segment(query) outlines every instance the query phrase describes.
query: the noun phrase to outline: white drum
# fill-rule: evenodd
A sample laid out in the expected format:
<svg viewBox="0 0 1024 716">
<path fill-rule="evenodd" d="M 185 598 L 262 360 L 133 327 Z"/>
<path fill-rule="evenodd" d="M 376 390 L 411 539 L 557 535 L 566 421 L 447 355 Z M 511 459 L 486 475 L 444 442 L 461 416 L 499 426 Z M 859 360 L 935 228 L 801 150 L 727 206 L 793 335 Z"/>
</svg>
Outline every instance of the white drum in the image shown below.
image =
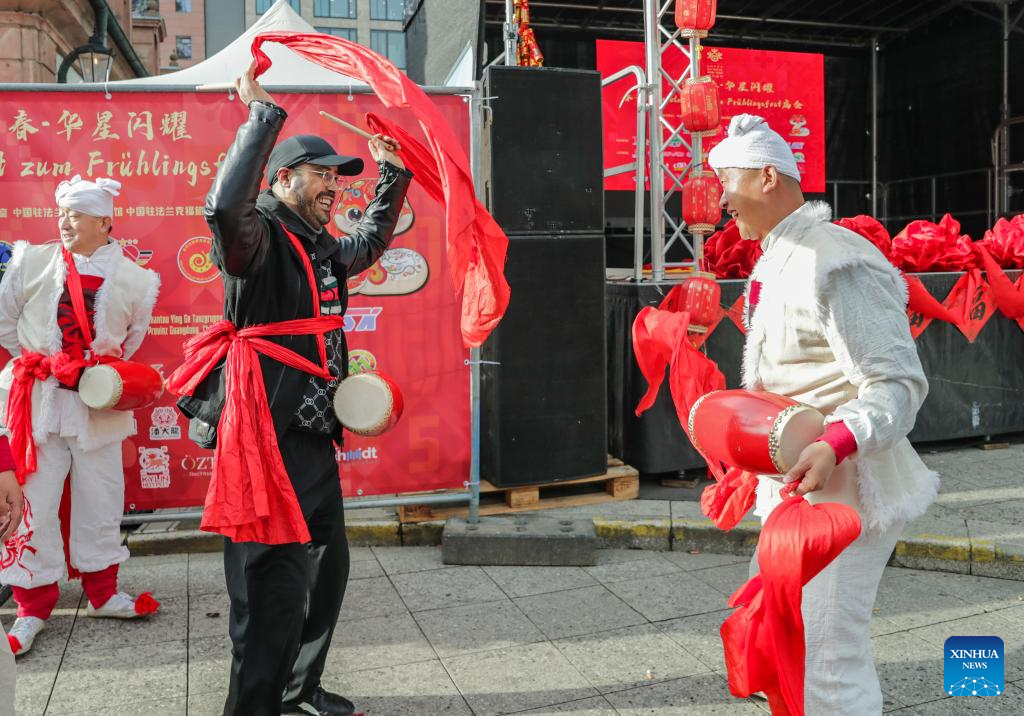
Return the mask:
<svg viewBox="0 0 1024 716">
<path fill-rule="evenodd" d="M 396 382 L 388 376 L 378 371 L 371 371 L 350 376 L 338 385 L 334 398 L 334 409 L 340 423 L 352 433 L 365 436 L 379 436 L 395 426 L 400 418 L 404 407 L 403 396 Z"/>
</svg>

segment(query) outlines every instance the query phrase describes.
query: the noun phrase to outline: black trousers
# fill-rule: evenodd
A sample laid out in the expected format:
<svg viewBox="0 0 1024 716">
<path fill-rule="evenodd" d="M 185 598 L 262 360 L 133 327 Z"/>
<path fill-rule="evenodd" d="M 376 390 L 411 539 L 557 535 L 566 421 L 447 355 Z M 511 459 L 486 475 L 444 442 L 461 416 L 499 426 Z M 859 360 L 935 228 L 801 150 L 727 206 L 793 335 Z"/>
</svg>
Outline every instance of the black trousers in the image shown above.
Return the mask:
<svg viewBox="0 0 1024 716">
<path fill-rule="evenodd" d="M 281 454 L 309 528 L 311 543 L 273 545 L 225 540 L 225 574 L 230 602 L 229 633 L 233 644 L 229 691 L 223 716 L 280 716 L 282 701 L 296 701 L 307 696 L 319 684 L 349 576 L 349 551 L 345 530 L 343 506 L 334 447 L 331 438 L 290 430 L 280 444 Z"/>
</svg>

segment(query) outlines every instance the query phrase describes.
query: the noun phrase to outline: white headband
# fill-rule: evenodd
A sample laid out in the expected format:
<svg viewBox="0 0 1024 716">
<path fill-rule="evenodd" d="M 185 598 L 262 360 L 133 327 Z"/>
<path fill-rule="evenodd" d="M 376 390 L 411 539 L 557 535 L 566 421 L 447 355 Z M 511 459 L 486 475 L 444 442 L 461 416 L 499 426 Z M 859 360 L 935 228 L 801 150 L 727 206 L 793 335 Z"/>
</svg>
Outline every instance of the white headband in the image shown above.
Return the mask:
<svg viewBox="0 0 1024 716">
<path fill-rule="evenodd" d="M 710 151 L 708 158 L 710 166 L 716 170 L 724 168 L 760 169 L 767 165 L 772 165 L 781 173 L 800 181 L 800 175 L 794 155 L 787 141 L 771 128 L 763 118 L 748 114 L 742 114 L 733 117 L 728 128 L 727 137 Z"/>
<path fill-rule="evenodd" d="M 70 209 L 95 217 L 113 217 L 113 199 L 120 194 L 121 183 L 115 180 L 106 178 L 99 178 L 94 182 L 83 180 L 80 175 L 75 175 L 71 180 L 61 182 L 55 192 L 55 198 L 59 207 Z"/>
</svg>

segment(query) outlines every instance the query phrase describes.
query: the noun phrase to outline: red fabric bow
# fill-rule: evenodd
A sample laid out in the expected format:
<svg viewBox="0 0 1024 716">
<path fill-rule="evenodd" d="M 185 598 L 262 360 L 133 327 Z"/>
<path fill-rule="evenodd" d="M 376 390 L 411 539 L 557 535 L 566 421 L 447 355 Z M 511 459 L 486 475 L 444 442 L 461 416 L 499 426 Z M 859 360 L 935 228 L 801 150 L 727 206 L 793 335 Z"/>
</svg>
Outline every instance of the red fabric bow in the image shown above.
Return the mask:
<svg viewBox="0 0 1024 716">
<path fill-rule="evenodd" d="M 729 606 L 740 606 L 723 624 L 720 630 L 724 646 L 730 692 L 735 696 L 745 697 L 762 690 L 768 697 L 772 713 L 776 716 L 801 716 L 804 712 L 805 639 L 801 608 L 803 587 L 859 536 L 861 529 L 860 517 L 852 507 L 836 503 L 809 504 L 804 498 L 790 495 L 798 483 L 792 483 L 784 488 L 785 500 L 774 509 L 762 528 L 758 545 L 759 573 L 736 591 L 729 600 Z"/>
<path fill-rule="evenodd" d="M 900 269 L 910 272 L 949 271 L 965 271 L 977 266 L 970 237 L 965 235 L 960 235 L 960 224 L 947 213 L 937 224 L 924 220 L 916 220 L 907 225 L 892 241 L 891 262 Z"/>
<path fill-rule="evenodd" d="M 342 328 L 342 316 L 322 316 L 237 329 L 229 320 L 220 321 L 184 344 L 185 362 L 167 379 L 167 389 L 175 395 L 190 395 L 220 361 L 225 358 L 224 389 L 226 398 L 218 425 L 218 443 L 201 526 L 205 530 L 219 533 L 237 542 L 250 541 L 266 544 L 303 543 L 310 541 L 309 532 L 280 453 L 267 398 L 258 353 L 285 365 L 325 379 L 332 377 L 328 371 L 289 349 L 265 339 L 270 336 L 297 335 L 319 335 Z"/>
<path fill-rule="evenodd" d="M 32 407 L 32 392 L 36 380 L 45 380 L 53 374 L 62 385 L 73 387 L 77 384 L 80 371 L 89 364 L 81 358 L 75 358 L 63 352 L 48 356 L 37 353 L 23 352 L 21 356 L 14 359 L 12 384 L 7 402 L 7 418 L 11 448 L 16 461 L 16 475 L 19 483 L 24 484 L 27 478 L 37 470 L 36 447 L 33 436 Z"/>
<path fill-rule="evenodd" d="M 281 43 L 307 60 L 340 74 L 366 82 L 388 108 L 405 108 L 418 121 L 426 139 L 426 147 L 403 147 L 403 156 L 409 158 L 409 168 L 418 175 L 430 173 L 441 189 L 445 214 L 448 260 L 456 292 L 462 291 L 462 333 L 465 346 L 480 346 L 503 316 L 510 298 L 510 290 L 503 274 L 508 239 L 476 198 L 469 162 L 456 135 L 441 113 L 424 92 L 389 61 L 364 46 L 338 37 L 294 32 L 263 33 L 253 40 L 252 53 L 257 63 L 256 77 L 270 68 L 271 61 L 260 47 L 266 42 Z M 400 142 L 406 145 L 408 134 Z"/>
<path fill-rule="evenodd" d="M 707 269 L 719 278 L 747 278 L 762 253 L 760 242 L 742 239 L 735 221 L 731 219 L 723 228 L 710 236 L 705 242 L 704 251 Z"/>
<path fill-rule="evenodd" d="M 975 247 L 982 247 L 989 253 L 996 264 L 1005 269 L 1019 269 L 1024 268 L 1024 214 L 1020 214 L 1009 220 L 1000 218 L 992 228 L 985 233 L 982 241 L 976 243 Z"/>
<path fill-rule="evenodd" d="M 891 260 L 892 240 L 889 233 L 881 223 L 871 216 L 862 215 L 849 218 L 843 218 L 833 222 L 837 225 L 852 231 L 867 239 L 880 250 L 887 260 Z"/>
</svg>

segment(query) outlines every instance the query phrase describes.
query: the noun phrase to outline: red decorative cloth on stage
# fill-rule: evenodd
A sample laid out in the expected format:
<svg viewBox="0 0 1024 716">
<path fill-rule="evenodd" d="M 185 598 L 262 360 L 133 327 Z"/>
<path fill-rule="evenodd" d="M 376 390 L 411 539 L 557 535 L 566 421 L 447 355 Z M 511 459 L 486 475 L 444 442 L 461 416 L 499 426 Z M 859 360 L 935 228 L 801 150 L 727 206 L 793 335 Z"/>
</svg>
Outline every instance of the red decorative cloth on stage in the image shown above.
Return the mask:
<svg viewBox="0 0 1024 716">
<path fill-rule="evenodd" d="M 891 261 L 892 241 L 890 234 L 881 223 L 874 218 L 866 215 L 860 215 L 850 218 L 843 218 L 833 222 L 837 225 L 855 232 L 867 239 L 880 250 L 887 260 Z"/>
<path fill-rule="evenodd" d="M 313 317 L 239 328 L 226 319 L 220 321 L 184 344 L 185 361 L 167 380 L 166 388 L 175 395 L 190 395 L 221 361 L 225 360 L 224 381 L 225 402 L 219 419 L 212 477 L 207 491 L 201 529 L 221 534 L 236 542 L 250 541 L 266 544 L 304 543 L 310 541 L 309 531 L 279 450 L 259 359 L 261 354 L 290 367 L 327 380 L 333 379 L 326 365 L 325 333 L 342 328 L 343 315 L 322 316 L 316 279 L 310 259 L 297 237 L 285 229 L 294 248 L 302 260 L 311 292 Z M 316 337 L 319 361 L 318 365 L 267 337 L 311 335 Z"/>
<path fill-rule="evenodd" d="M 891 261 L 896 267 L 908 272 L 951 271 L 965 271 L 977 266 L 970 237 L 960 234 L 960 223 L 946 213 L 938 224 L 924 220 L 911 221 L 892 241 Z"/>
<path fill-rule="evenodd" d="M 721 279 L 734 278 L 747 278 L 762 253 L 760 241 L 742 239 L 735 221 L 731 219 L 723 228 L 710 236 L 705 242 L 704 251 L 706 269 Z"/>
<path fill-rule="evenodd" d="M 33 437 L 32 408 L 32 391 L 36 380 L 45 380 L 52 375 L 63 385 L 70 388 L 77 386 L 82 369 L 105 359 L 91 356 L 92 334 L 90 323 L 91 313 L 87 310 L 82 278 L 78 272 L 72 254 L 62 247 L 66 273 L 65 293 L 70 299 L 73 322 L 65 321 L 61 323 L 64 338 L 62 351 L 48 356 L 38 353 L 24 352 L 14 359 L 12 384 L 7 402 L 7 421 L 10 434 L 10 445 L 16 461 L 16 475 L 19 483 L 24 484 L 28 477 L 37 470 L 36 446 Z M 98 288 L 93 277 L 85 277 L 91 281 L 89 286 Z"/>
<path fill-rule="evenodd" d="M 852 507 L 836 503 L 809 504 L 804 498 L 791 495 L 798 482 L 784 487 L 787 497 L 774 509 L 762 528 L 758 544 L 759 573 L 731 595 L 728 606 L 739 607 L 721 626 L 730 691 L 735 696 L 746 697 L 760 690 L 767 694 L 773 716 L 802 716 L 804 708 L 805 640 L 801 608 L 803 587 L 859 536 L 861 529 L 860 517 Z"/>
<path fill-rule="evenodd" d="M 998 265 L 1004 269 L 1024 269 L 1024 214 L 1020 214 L 1009 220 L 1002 218 L 998 219 L 995 225 L 985 233 L 982 241 L 976 243 L 974 247 L 984 247 Z"/>
<path fill-rule="evenodd" d="M 426 139 L 426 151 L 406 152 L 403 146 L 402 155 L 418 178 L 430 168 L 440 187 L 445 209 L 447 254 L 455 290 L 462 293 L 461 329 L 465 346 L 480 346 L 503 316 L 510 298 L 510 290 L 503 274 L 508 243 L 507 237 L 476 198 L 469 162 L 456 135 L 442 114 L 424 92 L 389 61 L 362 45 L 334 36 L 293 32 L 259 34 L 253 41 L 252 52 L 257 64 L 256 77 L 266 71 L 272 63 L 260 47 L 266 42 L 278 42 L 309 61 L 345 76 L 367 82 L 387 108 L 407 109 L 418 122 Z"/>
</svg>

